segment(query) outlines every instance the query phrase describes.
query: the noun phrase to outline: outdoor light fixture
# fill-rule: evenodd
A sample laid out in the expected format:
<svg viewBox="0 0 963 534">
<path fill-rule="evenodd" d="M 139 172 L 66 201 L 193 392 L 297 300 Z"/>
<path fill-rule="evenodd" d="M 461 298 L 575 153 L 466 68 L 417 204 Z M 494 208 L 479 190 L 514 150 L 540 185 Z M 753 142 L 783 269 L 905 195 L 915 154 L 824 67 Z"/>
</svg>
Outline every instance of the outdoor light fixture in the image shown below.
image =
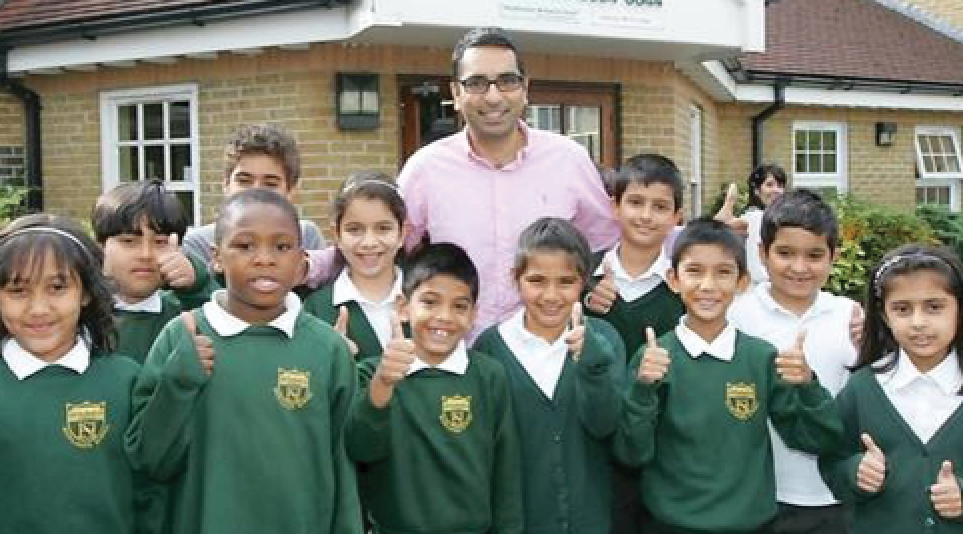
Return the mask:
<svg viewBox="0 0 963 534">
<path fill-rule="evenodd" d="M 336 110 L 339 130 L 372 130 L 378 128 L 380 119 L 379 75 L 370 73 L 337 73 Z"/>
<path fill-rule="evenodd" d="M 876 146 L 890 146 L 894 145 L 897 128 L 896 123 L 888 122 L 876 122 Z"/>
</svg>

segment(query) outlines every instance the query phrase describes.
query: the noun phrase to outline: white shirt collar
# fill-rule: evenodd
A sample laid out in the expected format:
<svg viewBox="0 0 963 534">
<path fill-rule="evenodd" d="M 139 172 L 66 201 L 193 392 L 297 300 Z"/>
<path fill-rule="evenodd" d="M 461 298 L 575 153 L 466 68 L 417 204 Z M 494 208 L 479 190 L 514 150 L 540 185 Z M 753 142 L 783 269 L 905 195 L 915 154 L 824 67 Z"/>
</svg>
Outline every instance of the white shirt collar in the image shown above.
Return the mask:
<svg viewBox="0 0 963 534">
<path fill-rule="evenodd" d="M 685 325 L 686 316 L 682 316 L 674 331 L 682 345 L 693 358 L 697 358 L 704 353 L 722 361 L 728 362 L 732 360 L 734 356 L 736 337 L 736 330 L 732 324 L 727 322 L 723 330 L 711 343 L 707 342 L 699 335 Z"/>
<path fill-rule="evenodd" d="M 427 369 L 436 369 L 458 375 L 464 375 L 467 370 L 469 362 L 467 352 L 467 347 L 465 341 L 461 340 L 449 356 L 437 365 L 431 365 L 426 363 L 416 356 L 415 360 L 410 366 L 406 374 L 408 376 L 416 372 Z"/>
<path fill-rule="evenodd" d="M 787 309 L 775 300 L 771 293 L 772 285 L 770 281 L 766 281 L 758 284 L 752 289 L 756 294 L 760 302 L 773 312 L 796 316 L 795 313 Z M 820 290 L 812 304 L 799 318 L 816 316 L 816 315 L 833 311 L 832 302 L 832 295 Z"/>
<path fill-rule="evenodd" d="M 925 373 L 921 373 L 901 348 L 895 367 L 889 373 L 887 380 L 890 386 L 897 390 L 902 389 L 921 379 L 928 379 L 935 383 L 943 393 L 949 396 L 956 395 L 963 384 L 963 375 L 957 362 L 956 351 L 952 350 L 948 356 L 937 366 Z"/>
<path fill-rule="evenodd" d="M 128 303 L 122 300 L 116 295 L 114 297 L 114 308 L 118 310 L 134 312 L 161 313 L 162 309 L 161 291 L 157 290 L 145 299 L 141 301 L 133 303 Z"/>
<path fill-rule="evenodd" d="M 391 289 L 386 297 L 379 302 L 370 301 L 363 296 L 349 276 L 349 269 L 343 269 L 333 284 L 332 293 L 332 305 L 338 306 L 350 301 L 355 301 L 359 303 L 366 303 L 374 305 L 383 305 L 392 304 L 396 301 L 397 296 L 401 294 L 402 274 L 400 268 L 394 267 L 394 282 Z"/>
<path fill-rule="evenodd" d="M 21 347 L 17 341 L 12 337 L 4 340 L 2 346 L 2 357 L 11 371 L 19 380 L 23 380 L 50 366 L 56 365 L 68 368 L 79 374 L 84 373 L 89 366 L 90 360 L 90 351 L 82 336 L 78 336 L 74 346 L 62 357 L 58 361 L 51 363 L 38 358 Z"/>
<path fill-rule="evenodd" d="M 671 266 L 671 262 L 664 248 L 661 250 L 659 255 L 646 271 L 638 276 L 634 277 L 630 276 L 624 268 L 619 258 L 618 253 L 622 244 L 618 244 L 604 254 L 602 262 L 598 266 L 594 273 L 595 276 L 604 276 L 606 262 L 611 267 L 617 280 L 619 279 L 630 282 L 635 282 L 657 276 L 663 280 L 667 280 L 667 271 Z"/>
<path fill-rule="evenodd" d="M 219 300 L 226 297 L 226 289 L 221 289 L 213 292 L 210 300 L 203 305 L 203 311 L 209 323 L 216 333 L 223 337 L 231 337 L 241 333 L 252 324 L 234 316 L 221 306 Z M 293 292 L 289 292 L 284 299 L 284 312 L 276 318 L 267 324 L 285 333 L 289 338 L 293 337 L 294 324 L 301 309 L 301 301 Z"/>
<path fill-rule="evenodd" d="M 565 341 L 566 336 L 570 330 L 568 325 L 560 337 L 553 342 L 550 342 L 536 335 L 527 329 L 524 322 L 525 313 L 525 309 L 523 308 L 515 313 L 499 326 L 499 332 L 506 341 L 510 339 L 515 343 L 520 344 L 531 350 L 563 347 L 567 352 L 567 345 Z"/>
</svg>

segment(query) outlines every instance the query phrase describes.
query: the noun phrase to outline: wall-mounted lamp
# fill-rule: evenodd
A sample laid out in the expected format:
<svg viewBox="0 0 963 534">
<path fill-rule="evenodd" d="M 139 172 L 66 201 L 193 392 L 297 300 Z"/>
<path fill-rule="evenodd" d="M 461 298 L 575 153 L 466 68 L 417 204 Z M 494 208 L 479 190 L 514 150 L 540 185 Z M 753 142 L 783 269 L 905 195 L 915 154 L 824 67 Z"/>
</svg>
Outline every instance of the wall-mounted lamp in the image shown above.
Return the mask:
<svg viewBox="0 0 963 534">
<path fill-rule="evenodd" d="M 337 73 L 336 110 L 339 130 L 370 130 L 378 128 L 380 120 L 380 109 L 379 78 L 378 74 L 364 73 Z"/>
<path fill-rule="evenodd" d="M 876 122 L 876 146 L 891 146 L 894 144 L 896 135 L 897 127 L 896 123 L 888 122 Z"/>
</svg>

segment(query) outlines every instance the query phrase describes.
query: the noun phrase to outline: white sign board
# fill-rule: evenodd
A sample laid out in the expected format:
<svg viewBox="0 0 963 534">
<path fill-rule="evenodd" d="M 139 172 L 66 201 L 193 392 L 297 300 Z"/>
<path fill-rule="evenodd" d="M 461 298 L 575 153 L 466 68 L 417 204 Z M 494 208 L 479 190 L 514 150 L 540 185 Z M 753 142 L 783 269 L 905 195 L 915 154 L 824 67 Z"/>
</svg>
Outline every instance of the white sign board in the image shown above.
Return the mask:
<svg viewBox="0 0 963 534">
<path fill-rule="evenodd" d="M 665 30 L 665 14 L 662 0 L 499 0 L 498 16 L 505 26 L 513 26 L 518 23 L 535 22 L 557 25 L 567 25 L 584 29 L 619 28 L 652 31 Z"/>
</svg>

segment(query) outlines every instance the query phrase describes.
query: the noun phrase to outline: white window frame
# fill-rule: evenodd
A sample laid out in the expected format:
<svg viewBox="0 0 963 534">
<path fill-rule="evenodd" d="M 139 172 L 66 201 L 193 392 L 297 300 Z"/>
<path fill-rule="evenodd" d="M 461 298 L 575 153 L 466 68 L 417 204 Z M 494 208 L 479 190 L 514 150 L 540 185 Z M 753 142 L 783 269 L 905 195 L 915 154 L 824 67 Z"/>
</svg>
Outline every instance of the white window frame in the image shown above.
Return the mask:
<svg viewBox="0 0 963 534">
<path fill-rule="evenodd" d="M 961 158 L 960 137 L 959 128 L 944 126 L 917 126 L 915 130 L 914 141 L 914 148 L 916 155 L 919 174 L 921 180 L 929 180 L 933 179 L 944 180 L 956 180 L 963 179 L 963 158 Z M 961 171 L 951 172 L 927 172 L 924 165 L 923 154 L 920 147 L 919 138 L 923 135 L 949 136 L 953 142 L 955 155 L 958 165 L 961 167 Z"/>
<path fill-rule="evenodd" d="M 190 106 L 190 143 L 191 163 L 190 172 L 183 181 L 165 181 L 165 187 L 171 192 L 192 192 L 194 211 L 192 215 L 196 225 L 201 225 L 200 168 L 200 145 L 198 99 L 198 84 L 180 84 L 108 91 L 101 92 L 100 97 L 102 185 L 104 193 L 120 183 L 119 170 L 118 108 L 123 105 L 164 101 L 188 101 Z M 142 119 L 138 126 L 143 127 Z"/>
<path fill-rule="evenodd" d="M 701 107 L 696 104 L 690 104 L 690 156 L 692 168 L 689 181 L 690 207 L 692 218 L 698 217 L 702 212 L 703 204 L 702 200 L 703 190 L 703 112 Z"/>
<path fill-rule="evenodd" d="M 952 212 L 959 212 L 961 209 L 961 201 L 960 180 L 956 179 L 950 179 L 946 180 L 940 179 L 926 178 L 917 180 L 915 184 L 916 189 L 923 187 L 949 187 L 949 193 L 950 203 L 948 207 Z M 926 205 L 935 205 L 933 204 L 923 204 Z"/>
<path fill-rule="evenodd" d="M 846 123 L 838 122 L 810 121 L 794 121 L 792 125 L 791 152 L 792 186 L 812 188 L 834 187 L 839 194 L 848 192 L 848 127 Z M 836 173 L 828 173 L 796 172 L 796 136 L 799 131 L 814 131 L 836 131 Z"/>
</svg>

